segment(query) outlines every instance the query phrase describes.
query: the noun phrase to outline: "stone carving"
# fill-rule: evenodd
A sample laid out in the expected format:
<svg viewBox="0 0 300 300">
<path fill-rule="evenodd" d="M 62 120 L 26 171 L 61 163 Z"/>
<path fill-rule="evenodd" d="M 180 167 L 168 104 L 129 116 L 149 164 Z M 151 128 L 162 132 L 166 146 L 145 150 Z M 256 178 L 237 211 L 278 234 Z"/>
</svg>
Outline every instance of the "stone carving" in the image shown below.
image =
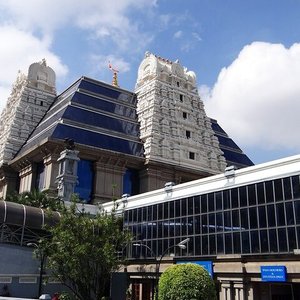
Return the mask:
<svg viewBox="0 0 300 300">
<path fill-rule="evenodd" d="M 202 101 L 199 96 L 197 90 L 196 75 L 193 71 L 189 71 L 180 64 L 178 60 L 174 62 L 168 60 L 147 52 L 138 70 L 138 76 L 136 86 L 136 91 L 138 100 L 137 109 L 138 117 L 141 125 L 140 132 L 140 136 L 144 143 L 146 161 L 163 161 L 195 169 L 204 170 L 213 173 L 223 172 L 226 165 L 225 159 L 212 130 L 210 120 L 206 115 Z M 174 145 L 173 149 L 170 149 L 170 145 Z"/>
<path fill-rule="evenodd" d="M 7 101 L 6 105 L 1 114 L 0 121 L 0 146 L 0 166 L 12 159 L 46 112 L 48 108 L 53 102 L 56 96 L 55 89 L 55 74 L 53 70 L 46 65 L 46 61 L 44 60 L 38 63 L 33 63 L 29 68 L 27 76 L 19 71 L 15 82 L 13 85 L 11 93 Z"/>
</svg>

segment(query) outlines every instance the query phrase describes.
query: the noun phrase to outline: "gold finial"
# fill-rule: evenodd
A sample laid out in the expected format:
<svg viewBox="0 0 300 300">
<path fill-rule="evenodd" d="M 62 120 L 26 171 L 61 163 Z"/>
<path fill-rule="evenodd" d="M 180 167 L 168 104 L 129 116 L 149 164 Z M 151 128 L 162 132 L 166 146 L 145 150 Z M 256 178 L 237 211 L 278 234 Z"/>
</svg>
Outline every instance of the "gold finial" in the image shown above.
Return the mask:
<svg viewBox="0 0 300 300">
<path fill-rule="evenodd" d="M 118 83 L 118 79 L 117 75 L 119 71 L 120 70 L 118 70 L 114 68 L 113 67 L 110 62 L 109 62 L 108 66 L 111 71 L 113 72 L 113 76 L 112 85 L 118 87 L 119 87 Z"/>
</svg>

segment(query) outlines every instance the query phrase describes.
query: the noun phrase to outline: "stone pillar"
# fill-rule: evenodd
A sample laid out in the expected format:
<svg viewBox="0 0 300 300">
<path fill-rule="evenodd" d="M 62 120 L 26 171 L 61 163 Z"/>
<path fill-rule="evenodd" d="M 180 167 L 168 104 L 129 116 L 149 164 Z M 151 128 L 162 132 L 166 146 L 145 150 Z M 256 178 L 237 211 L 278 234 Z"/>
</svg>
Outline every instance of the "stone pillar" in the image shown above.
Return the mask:
<svg viewBox="0 0 300 300">
<path fill-rule="evenodd" d="M 221 287 L 219 295 L 219 298 L 223 300 L 253 300 L 253 289 L 251 285 L 247 286 L 242 280 L 237 280 L 231 281 L 233 280 L 224 280 L 226 281 L 221 281 Z"/>
<path fill-rule="evenodd" d="M 59 162 L 59 173 L 56 179 L 57 186 L 58 190 L 58 197 L 65 201 L 71 201 L 71 196 L 74 192 L 77 181 L 77 165 L 79 160 L 78 155 L 79 151 L 71 149 L 64 149 L 60 154 L 60 156 L 57 161 Z"/>
<path fill-rule="evenodd" d="M 19 173 L 20 181 L 19 193 L 22 193 L 27 191 L 31 191 L 32 187 L 33 177 L 33 168 L 32 164 L 30 164 L 22 169 Z"/>
<path fill-rule="evenodd" d="M 1 166 L 0 171 L 0 199 L 5 199 L 7 195 L 11 193 L 16 191 L 18 187 L 17 186 L 17 180 L 18 174 L 11 168 L 5 164 Z"/>
<path fill-rule="evenodd" d="M 234 300 L 232 296 L 232 283 L 229 281 L 222 282 L 221 280 L 221 287 L 219 297 L 220 295 L 219 299 L 226 300 Z"/>
<path fill-rule="evenodd" d="M 59 166 L 58 160 L 59 156 L 55 154 L 50 154 L 45 157 L 43 161 L 45 166 L 44 185 L 44 189 L 49 191 L 52 195 L 57 193 L 57 189 L 56 178 L 58 176 Z"/>
</svg>

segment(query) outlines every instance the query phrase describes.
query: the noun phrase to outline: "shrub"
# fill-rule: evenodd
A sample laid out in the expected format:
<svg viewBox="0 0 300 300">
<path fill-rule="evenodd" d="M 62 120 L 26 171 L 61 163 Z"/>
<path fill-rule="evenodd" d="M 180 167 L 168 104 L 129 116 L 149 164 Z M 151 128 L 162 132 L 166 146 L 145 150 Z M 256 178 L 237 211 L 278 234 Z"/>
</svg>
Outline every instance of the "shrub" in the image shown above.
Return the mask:
<svg viewBox="0 0 300 300">
<path fill-rule="evenodd" d="M 195 264 L 189 263 L 187 264 L 182 264 L 174 265 L 170 267 L 164 272 L 160 278 L 159 282 L 158 297 L 159 300 L 216 300 L 216 293 L 215 286 L 213 281 L 206 270 L 202 267 Z"/>
</svg>

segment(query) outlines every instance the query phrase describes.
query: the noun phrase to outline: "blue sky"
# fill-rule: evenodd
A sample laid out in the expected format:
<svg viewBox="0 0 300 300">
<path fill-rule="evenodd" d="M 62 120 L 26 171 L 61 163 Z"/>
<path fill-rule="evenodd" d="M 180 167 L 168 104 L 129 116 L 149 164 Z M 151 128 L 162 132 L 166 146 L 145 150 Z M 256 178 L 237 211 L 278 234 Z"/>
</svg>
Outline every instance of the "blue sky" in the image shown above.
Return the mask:
<svg viewBox="0 0 300 300">
<path fill-rule="evenodd" d="M 29 65 L 44 58 L 57 73 L 57 91 L 61 92 L 82 75 L 98 79 L 107 82 L 111 82 L 111 73 L 107 66 L 108 60 L 120 70 L 119 77 L 120 86 L 129 90 L 134 89 L 139 64 L 147 51 L 172 60 L 179 59 L 182 65 L 196 72 L 198 85 L 208 115 L 218 120 L 220 124 L 231 137 L 256 164 L 299 153 L 300 141 L 298 137 L 300 104 L 300 0 L 254 0 L 250 1 L 234 0 L 91 0 L 84 1 L 72 0 L 12 0 L 8 1 L 0 0 L 0 108 L 3 108 L 19 69 L 26 73 Z"/>
</svg>

